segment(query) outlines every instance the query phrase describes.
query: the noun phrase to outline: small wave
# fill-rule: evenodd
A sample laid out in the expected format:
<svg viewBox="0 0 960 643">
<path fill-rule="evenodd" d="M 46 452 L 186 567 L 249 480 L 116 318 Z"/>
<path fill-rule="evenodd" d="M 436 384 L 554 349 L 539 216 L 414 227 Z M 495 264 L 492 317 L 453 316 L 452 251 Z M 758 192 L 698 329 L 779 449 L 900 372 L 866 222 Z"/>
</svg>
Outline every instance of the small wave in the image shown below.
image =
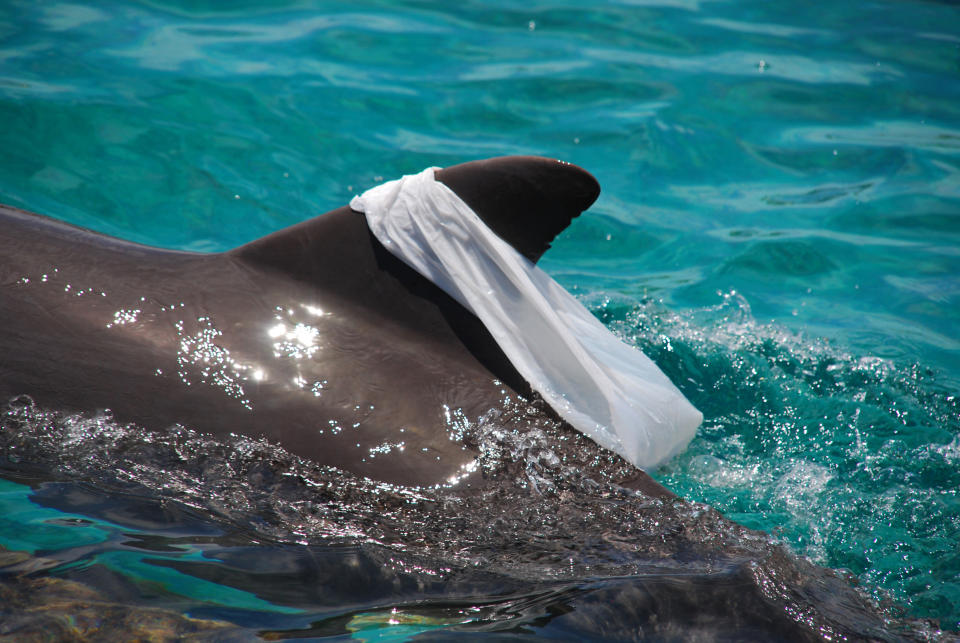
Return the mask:
<svg viewBox="0 0 960 643">
<path fill-rule="evenodd" d="M 955 624 L 960 604 L 954 585 L 960 562 L 952 553 L 959 536 L 960 512 L 953 498 L 960 476 L 950 457 L 960 434 L 960 403 L 949 383 L 933 368 L 853 352 L 825 340 L 804 336 L 772 323 L 757 322 L 745 297 L 728 291 L 717 305 L 700 309 L 687 316 L 672 314 L 652 299 L 639 305 L 614 301 L 596 306 L 606 320 L 668 370 L 706 417 L 697 440 L 661 472 L 661 480 L 685 496 L 707 503 L 747 526 L 774 533 L 796 551 L 823 565 L 850 570 L 878 600 L 895 599 L 920 612 Z"/>
</svg>

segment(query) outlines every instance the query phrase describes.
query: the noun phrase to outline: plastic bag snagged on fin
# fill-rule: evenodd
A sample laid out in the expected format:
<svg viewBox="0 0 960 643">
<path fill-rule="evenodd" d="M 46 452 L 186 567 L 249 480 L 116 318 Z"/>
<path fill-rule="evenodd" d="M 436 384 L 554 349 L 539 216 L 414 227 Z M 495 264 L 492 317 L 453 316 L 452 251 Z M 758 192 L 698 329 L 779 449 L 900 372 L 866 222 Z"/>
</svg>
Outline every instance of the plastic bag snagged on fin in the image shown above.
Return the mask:
<svg viewBox="0 0 960 643">
<path fill-rule="evenodd" d="M 454 191 L 434 179 L 434 167 L 378 186 L 351 200 L 350 208 L 365 213 L 370 230 L 387 249 L 473 312 L 484 324 L 516 369 L 562 418 L 602 446 L 616 452 L 640 468 L 654 468 L 687 447 L 703 416 L 644 353 L 623 343 L 557 282 L 491 231 L 479 217 Z"/>
</svg>

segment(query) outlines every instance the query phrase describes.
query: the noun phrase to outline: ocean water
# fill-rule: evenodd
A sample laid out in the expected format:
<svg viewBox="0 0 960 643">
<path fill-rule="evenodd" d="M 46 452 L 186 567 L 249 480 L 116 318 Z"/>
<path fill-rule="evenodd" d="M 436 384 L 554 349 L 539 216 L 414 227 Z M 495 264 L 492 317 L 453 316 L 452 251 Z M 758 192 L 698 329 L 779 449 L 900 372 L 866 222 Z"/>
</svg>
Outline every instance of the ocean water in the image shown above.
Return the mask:
<svg viewBox="0 0 960 643">
<path fill-rule="evenodd" d="M 508 154 L 540 154 L 579 164 L 597 177 L 603 190 L 598 202 L 557 240 L 540 264 L 623 337 L 655 359 L 706 416 L 690 449 L 653 474 L 670 489 L 784 545 L 801 561 L 835 569 L 916 633 L 960 630 L 960 9 L 948 3 L 898 1 L 813 3 L 688 0 L 622 0 L 606 2 L 242 2 L 4 2 L 0 10 L 0 201 L 141 243 L 197 251 L 221 251 L 342 205 L 367 186 L 427 167 Z M 383 489 L 319 472 L 260 443 L 212 444 L 189 432 L 144 437 L 108 417 L 62 417 L 19 400 L 5 407 L 0 490 L 0 574 L 10 587 L 52 581 L 95 587 L 104 606 L 125 602 L 228 623 L 231 633 L 393 640 L 471 630 L 578 638 L 563 606 L 595 621 L 597 604 L 638 593 L 636 562 L 587 546 L 589 531 L 630 520 L 609 504 L 582 504 L 567 522 L 583 532 L 564 536 L 548 514 L 591 485 L 554 464 L 550 430 L 528 443 L 483 427 L 501 462 L 525 463 L 501 516 L 477 516 L 477 499 Z M 772 551 L 711 522 L 710 535 L 761 558 Z M 37 614 L 5 607 L 6 623 L 40 624 Z M 307 493 L 321 483 L 331 498 L 319 516 Z M 451 503 L 414 528 L 412 508 Z M 564 566 L 562 552 L 575 547 L 595 557 Z M 528 575 L 486 576 L 506 569 L 529 565 Z M 287 473 L 281 480 L 257 464 L 266 459 Z M 528 549 L 516 544 L 533 533 L 544 537 Z M 669 594 L 672 580 L 644 590 Z M 537 528 L 520 530 L 517 515 Z M 626 533 L 655 529 L 638 523 Z"/>
</svg>

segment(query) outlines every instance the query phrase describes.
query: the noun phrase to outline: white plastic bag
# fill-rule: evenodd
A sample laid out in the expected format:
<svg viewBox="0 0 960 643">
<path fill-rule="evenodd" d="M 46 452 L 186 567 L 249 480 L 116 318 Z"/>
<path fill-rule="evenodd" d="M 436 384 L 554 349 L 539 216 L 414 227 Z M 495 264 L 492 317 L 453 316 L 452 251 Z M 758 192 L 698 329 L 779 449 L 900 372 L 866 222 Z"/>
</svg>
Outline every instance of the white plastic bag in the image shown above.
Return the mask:
<svg viewBox="0 0 960 643">
<path fill-rule="evenodd" d="M 444 184 L 435 180 L 433 167 L 426 170 L 373 188 L 350 201 L 351 209 L 365 213 L 370 230 L 387 249 L 473 312 L 485 325 L 517 370 L 563 419 L 604 447 L 613 450 L 640 468 L 654 468 L 687 447 L 703 417 L 648 357 L 638 350 L 623 343 L 558 283 L 490 230 L 477 214 Z"/>
</svg>

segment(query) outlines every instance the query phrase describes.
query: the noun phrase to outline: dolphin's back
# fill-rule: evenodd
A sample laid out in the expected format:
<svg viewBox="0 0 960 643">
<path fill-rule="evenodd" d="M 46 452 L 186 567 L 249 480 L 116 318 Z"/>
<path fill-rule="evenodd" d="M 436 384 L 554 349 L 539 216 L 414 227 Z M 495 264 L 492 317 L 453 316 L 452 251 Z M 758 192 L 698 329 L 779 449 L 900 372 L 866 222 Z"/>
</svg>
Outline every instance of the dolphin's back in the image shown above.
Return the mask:
<svg viewBox="0 0 960 643">
<path fill-rule="evenodd" d="M 214 434 L 240 433 L 273 440 L 297 455 L 374 478 L 398 483 L 434 484 L 459 473 L 476 457 L 456 439 L 458 417 L 474 419 L 526 386 L 479 320 L 383 248 L 370 233 L 362 214 L 343 207 L 222 254 L 201 254 L 161 250 L 115 239 L 21 211 L 0 207 L 0 385 L 0 398 L 27 393 L 46 409 L 88 412 L 111 408 L 118 420 L 157 430 L 176 424 Z M 538 257 L 561 228 L 597 196 L 586 173 L 551 160 L 523 158 L 466 164 L 438 172 L 495 230 L 527 256 Z"/>
</svg>

